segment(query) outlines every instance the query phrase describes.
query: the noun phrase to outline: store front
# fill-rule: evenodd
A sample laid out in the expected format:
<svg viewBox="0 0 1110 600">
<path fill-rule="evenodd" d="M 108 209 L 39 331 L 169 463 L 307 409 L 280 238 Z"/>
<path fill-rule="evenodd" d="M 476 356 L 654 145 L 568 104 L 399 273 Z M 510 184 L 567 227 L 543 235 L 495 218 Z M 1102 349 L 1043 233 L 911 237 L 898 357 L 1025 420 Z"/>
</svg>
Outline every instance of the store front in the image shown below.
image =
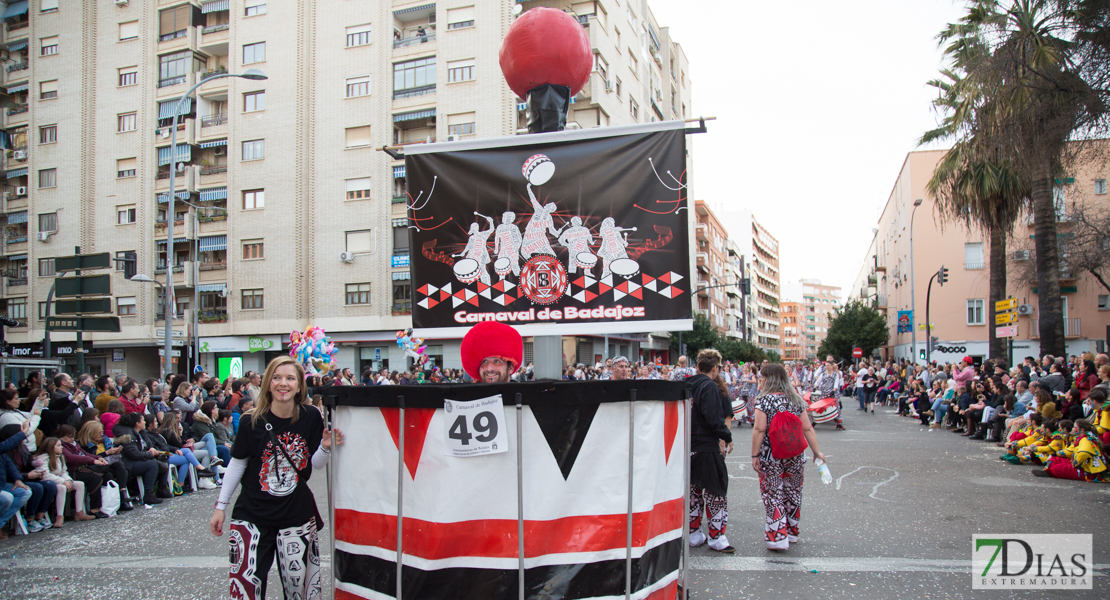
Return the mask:
<svg viewBox="0 0 1110 600">
<path fill-rule="evenodd" d="M 83 349 L 85 356 L 85 365 L 84 372 L 91 373 L 94 377 L 107 373 L 106 365 L 109 355 L 106 349 L 94 349 L 92 341 L 84 341 L 80 347 L 73 341 L 51 342 L 51 359 L 60 359 L 60 369 L 75 376 L 79 373 L 77 366 L 77 356 L 79 348 Z M 43 350 L 41 342 L 29 344 L 11 344 L 10 357 L 18 359 L 43 359 Z M 28 371 L 24 373 L 16 367 L 11 367 L 15 370 L 10 374 L 5 373 L 7 381 L 16 381 L 20 378 L 25 378 Z"/>
<path fill-rule="evenodd" d="M 272 359 L 284 354 L 281 335 L 265 335 L 263 336 L 227 336 L 200 338 L 200 363 L 207 372 L 218 377 L 222 381 L 229 377 L 238 378 L 243 376 L 247 371 L 264 372 L 266 366 Z"/>
</svg>

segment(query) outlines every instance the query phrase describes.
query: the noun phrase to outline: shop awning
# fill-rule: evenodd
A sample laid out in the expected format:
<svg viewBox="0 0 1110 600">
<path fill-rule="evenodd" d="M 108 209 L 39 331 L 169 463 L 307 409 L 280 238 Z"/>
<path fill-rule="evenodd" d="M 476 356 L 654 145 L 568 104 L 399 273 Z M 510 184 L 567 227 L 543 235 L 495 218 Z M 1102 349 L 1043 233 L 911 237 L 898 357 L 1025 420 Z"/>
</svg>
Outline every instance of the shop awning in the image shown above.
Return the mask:
<svg viewBox="0 0 1110 600">
<path fill-rule="evenodd" d="M 6 176 L 8 179 L 25 176 L 28 174 L 28 168 L 24 167 L 23 168 L 11 169 L 6 172 Z"/>
<path fill-rule="evenodd" d="M 206 141 L 199 144 L 199 148 L 208 148 L 222 146 L 227 146 L 227 139 L 225 139 Z"/>
<path fill-rule="evenodd" d="M 29 83 L 26 82 L 14 85 L 7 88 L 7 93 L 11 94 L 26 91 L 29 89 Z"/>
<path fill-rule="evenodd" d="M 184 200 L 188 200 L 192 194 L 188 191 L 178 191 L 175 195 L 177 199 Z M 168 195 L 164 193 L 158 195 L 158 203 L 168 203 Z"/>
<path fill-rule="evenodd" d="M 192 146 L 186 143 L 182 144 L 178 144 L 175 158 L 171 158 L 171 150 L 170 146 L 158 148 L 158 165 L 161 166 L 177 162 L 191 162 Z"/>
<path fill-rule="evenodd" d="M 204 252 L 207 251 L 213 251 L 226 250 L 227 246 L 227 235 L 216 235 L 214 236 L 206 236 L 198 238 L 198 251 Z"/>
<path fill-rule="evenodd" d="M 227 196 L 227 187 L 221 187 L 219 188 L 213 188 L 203 189 L 199 191 L 199 198 L 201 201 L 226 200 Z"/>
<path fill-rule="evenodd" d="M 167 119 L 172 118 L 174 109 L 179 100 L 180 99 L 174 99 L 170 100 L 159 102 L 158 119 Z M 192 97 L 188 97 L 186 100 L 184 105 L 179 114 L 179 115 L 186 115 L 190 113 L 192 109 Z"/>
<path fill-rule="evenodd" d="M 26 254 L 21 254 L 17 255 L 11 255 L 6 257 L 8 261 L 17 261 L 26 260 L 29 256 Z"/>
<path fill-rule="evenodd" d="M 228 11 L 229 9 L 230 0 L 218 0 L 206 3 L 201 5 L 201 10 L 202 14 L 205 14 L 213 12 Z"/>
<path fill-rule="evenodd" d="M 2 18 L 6 19 L 28 13 L 28 0 L 22 0 L 20 1 L 9 4 Z"/>
<path fill-rule="evenodd" d="M 182 243 L 189 241 L 184 236 L 180 238 L 175 238 L 174 241 L 175 244 Z M 157 243 L 158 246 L 164 248 L 166 244 L 166 240 L 158 240 Z"/>
<path fill-rule="evenodd" d="M 13 42 L 8 46 L 9 52 L 15 52 L 23 49 L 28 46 L 28 40 L 20 40 L 22 41 Z"/>
<path fill-rule="evenodd" d="M 393 122 L 401 122 L 425 118 L 436 117 L 436 109 L 427 109 L 425 110 L 393 115 Z"/>
<path fill-rule="evenodd" d="M 393 178 L 405 178 L 405 166 L 394 166 L 393 169 Z"/>
<path fill-rule="evenodd" d="M 17 212 L 7 213 L 7 223 L 11 224 L 28 223 L 28 215 L 27 211 L 21 211 Z"/>
<path fill-rule="evenodd" d="M 196 287 L 196 291 L 199 293 L 210 292 L 219 292 L 224 290 L 228 287 L 226 283 L 207 283 L 203 284 L 198 284 Z"/>
</svg>

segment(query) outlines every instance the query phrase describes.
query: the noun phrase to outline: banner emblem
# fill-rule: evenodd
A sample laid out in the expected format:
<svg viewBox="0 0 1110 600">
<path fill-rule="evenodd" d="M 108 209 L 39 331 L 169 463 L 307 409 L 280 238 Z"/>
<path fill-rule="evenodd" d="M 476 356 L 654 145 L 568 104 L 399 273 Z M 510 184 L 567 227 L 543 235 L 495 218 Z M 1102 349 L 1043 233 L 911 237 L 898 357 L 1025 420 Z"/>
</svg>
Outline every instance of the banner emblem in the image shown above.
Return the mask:
<svg viewBox="0 0 1110 600">
<path fill-rule="evenodd" d="M 567 287 L 567 274 L 562 264 L 553 256 L 542 254 L 531 257 L 524 265 L 521 272 L 520 287 L 524 295 L 535 303 L 543 305 L 553 304 L 563 296 Z"/>
</svg>

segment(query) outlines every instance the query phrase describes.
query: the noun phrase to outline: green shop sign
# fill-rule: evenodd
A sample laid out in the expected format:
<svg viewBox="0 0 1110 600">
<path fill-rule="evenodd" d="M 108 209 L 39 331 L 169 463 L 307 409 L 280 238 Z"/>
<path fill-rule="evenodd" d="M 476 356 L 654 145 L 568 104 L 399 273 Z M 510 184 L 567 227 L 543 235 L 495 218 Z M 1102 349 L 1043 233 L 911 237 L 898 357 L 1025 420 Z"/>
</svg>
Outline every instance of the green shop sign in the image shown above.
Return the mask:
<svg viewBox="0 0 1110 600">
<path fill-rule="evenodd" d="M 248 341 L 248 348 L 250 353 L 254 353 L 260 351 L 264 351 L 271 350 L 274 345 L 273 341 L 261 337 L 253 336 L 249 336 Z"/>
</svg>

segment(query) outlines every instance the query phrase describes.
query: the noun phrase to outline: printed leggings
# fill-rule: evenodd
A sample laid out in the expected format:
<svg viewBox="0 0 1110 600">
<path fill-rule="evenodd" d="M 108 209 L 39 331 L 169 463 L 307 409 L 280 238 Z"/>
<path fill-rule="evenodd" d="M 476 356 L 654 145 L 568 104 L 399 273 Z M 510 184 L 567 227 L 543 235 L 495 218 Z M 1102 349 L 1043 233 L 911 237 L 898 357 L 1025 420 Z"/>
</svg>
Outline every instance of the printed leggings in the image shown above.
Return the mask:
<svg viewBox="0 0 1110 600">
<path fill-rule="evenodd" d="M 802 499 L 805 458 L 804 453 L 796 457 L 782 460 L 773 459 L 761 460 L 759 477 L 761 494 L 766 514 L 765 526 L 766 542 L 773 543 L 797 537 Z"/>
<path fill-rule="evenodd" d="M 322 599 L 320 564 L 316 521 L 314 517 L 301 526 L 280 529 L 257 525 L 246 521 L 231 520 L 229 533 L 230 551 L 230 597 L 246 600 L 262 600 L 266 595 L 267 575 L 276 555 L 285 600 L 318 600 Z"/>
<path fill-rule="evenodd" d="M 708 537 L 715 540 L 725 533 L 728 521 L 727 498 L 715 494 L 691 484 L 690 493 L 690 518 L 689 527 L 691 534 L 701 528 L 704 516 Z"/>
</svg>

